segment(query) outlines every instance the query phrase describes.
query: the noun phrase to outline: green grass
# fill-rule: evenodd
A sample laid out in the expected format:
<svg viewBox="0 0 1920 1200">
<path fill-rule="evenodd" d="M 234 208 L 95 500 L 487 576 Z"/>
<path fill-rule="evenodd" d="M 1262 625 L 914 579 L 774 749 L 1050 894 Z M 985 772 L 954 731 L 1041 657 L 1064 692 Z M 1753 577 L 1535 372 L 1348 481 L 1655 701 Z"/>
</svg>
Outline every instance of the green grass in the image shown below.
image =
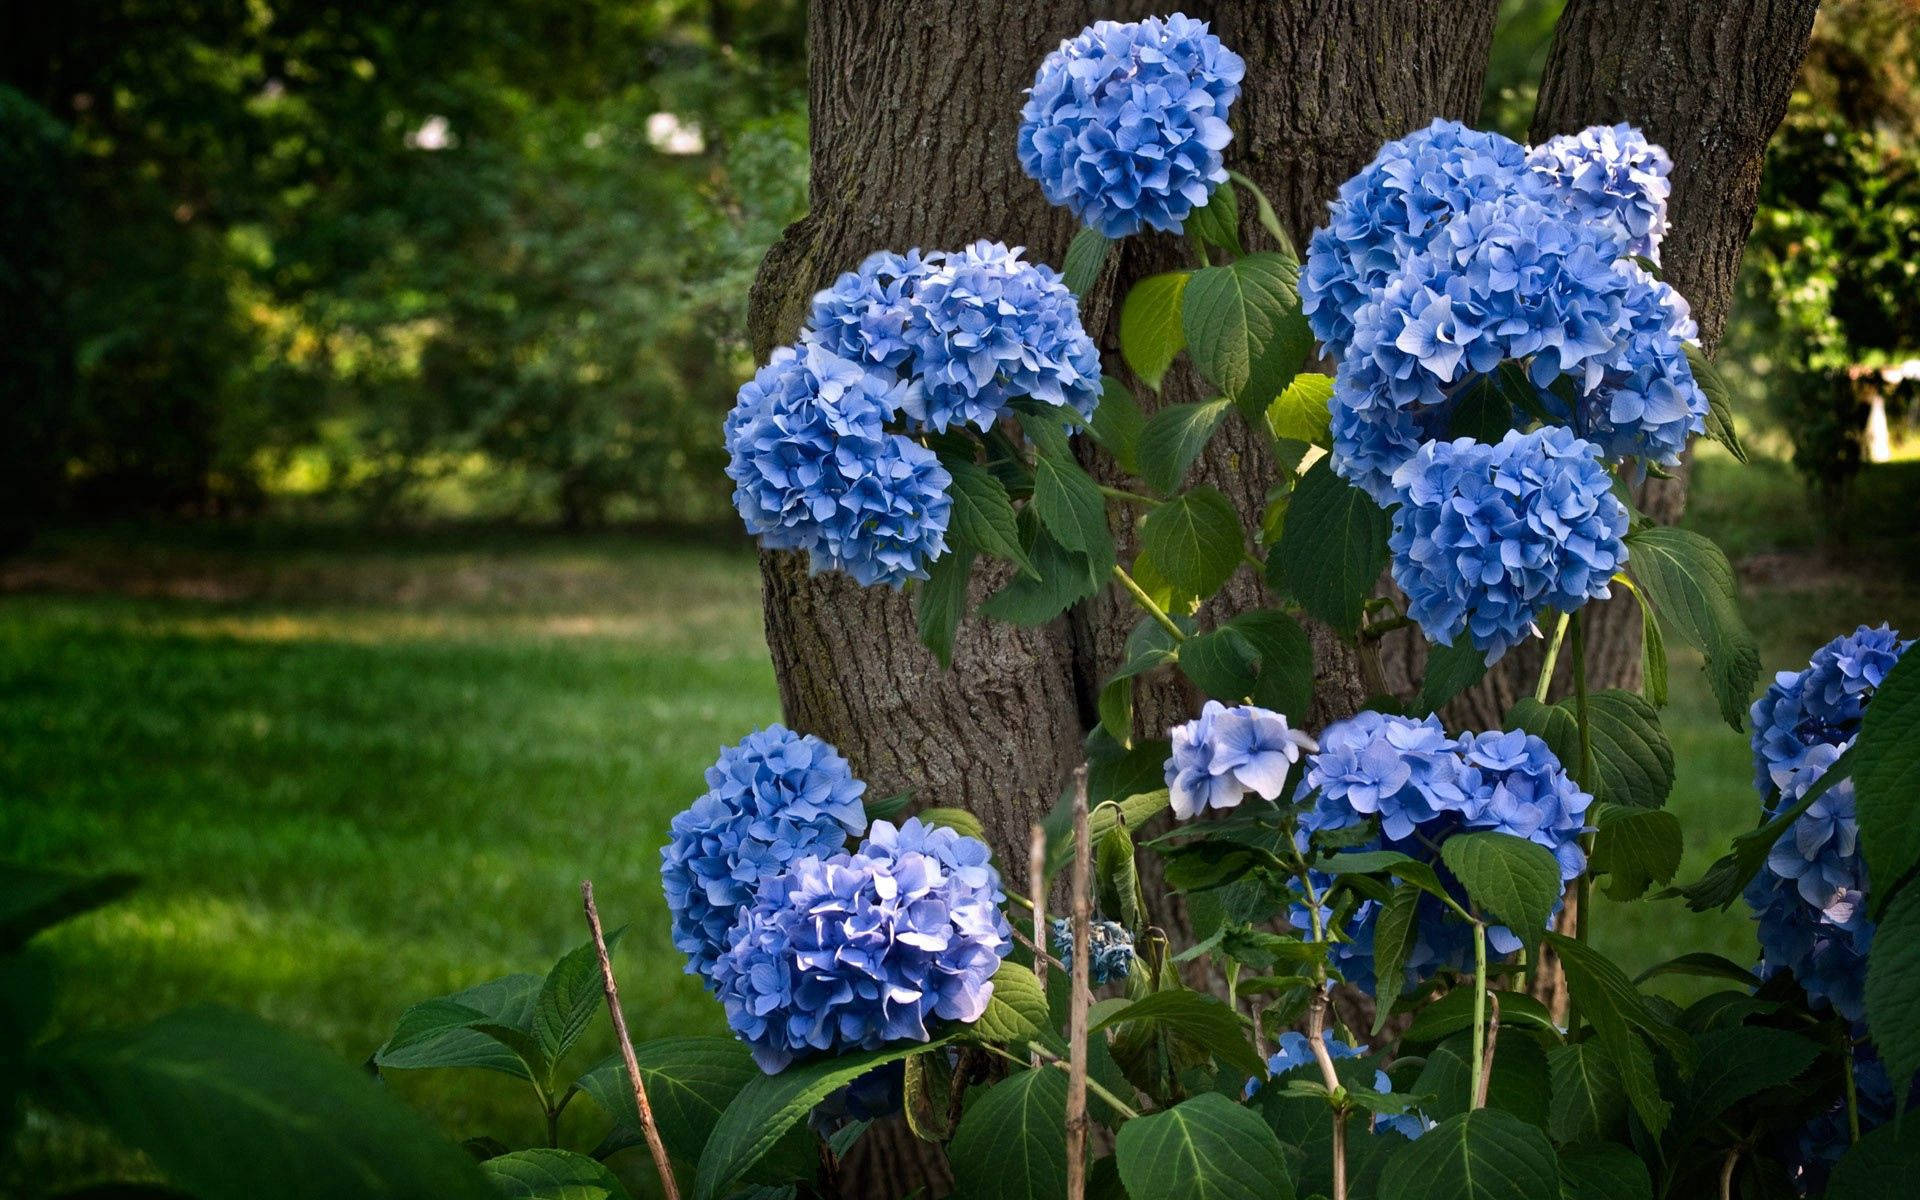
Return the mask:
<svg viewBox="0 0 1920 1200">
<path fill-rule="evenodd" d="M 362 1061 L 407 1004 L 512 971 L 541 970 L 586 936 L 577 887 L 591 876 L 607 922 L 633 925 L 618 954 L 635 1037 L 720 1030 L 722 1019 L 671 949 L 656 867 L 667 820 L 695 794 L 718 746 L 779 715 L 761 635 L 754 559 L 747 552 L 616 540 L 480 539 L 456 548 L 298 544 L 281 553 L 193 540 L 131 548 L 117 540 L 84 540 L 8 571 L 9 584 L 62 589 L 0 598 L 0 843 L 12 858 L 91 871 L 129 869 L 145 879 L 135 896 L 54 934 L 65 984 L 57 1021 L 66 1026 L 137 1022 L 192 1000 L 215 1000 L 258 1012 Z M 525 1145 L 540 1131 L 522 1084 L 481 1072 L 395 1075 L 394 1085 L 460 1136 L 488 1133 Z M 42 1187 L 125 1165 L 101 1140 L 37 1119 L 26 1135 L 23 1177 Z M 569 1115 L 586 1146 L 600 1133 L 584 1110 Z M 612 1049 L 602 1029 L 593 1056 Z"/>
<path fill-rule="evenodd" d="M 70 536 L 0 571 L 0 836 L 8 857 L 86 870 L 131 869 L 146 879 L 133 898 L 62 928 L 52 939 L 67 983 L 56 1021 L 64 1028 L 139 1021 L 196 999 L 249 1008 L 361 1061 L 409 1003 L 513 971 L 540 970 L 583 938 L 577 883 L 592 876 L 608 921 L 633 925 L 620 951 L 626 1006 L 637 1037 L 720 1029 L 720 1012 L 677 967 L 657 882 L 657 853 L 669 817 L 699 792 L 716 747 L 778 716 L 751 554 L 729 541 L 460 533 L 366 538 L 347 532 L 258 526 L 211 532 L 109 531 Z M 1920 630 L 1920 572 L 1912 520 L 1920 464 L 1870 468 L 1856 489 L 1852 545 L 1838 552 L 1816 548 L 1823 519 L 1782 465 L 1741 468 L 1709 453 L 1700 464 L 1690 522 L 1733 550 L 1768 672 L 1800 665 L 1817 644 L 1866 620 Z M 1718 720 L 1696 662 L 1676 648 L 1672 703 L 1663 716 L 1679 761 L 1673 802 L 1688 837 L 1683 877 L 1696 877 L 1757 814 L 1745 738 Z M 1754 940 L 1743 911 L 1694 917 L 1672 902 L 1600 902 L 1592 918 L 1597 942 L 1633 970 L 1693 948 L 1751 960 Z M 393 1086 L 455 1133 L 529 1145 L 541 1134 L 524 1086 L 481 1072 L 393 1076 Z M 0 1178 L 0 1192 L 53 1189 L 130 1166 L 106 1140 L 38 1115 L 29 1123 L 20 1179 Z M 599 1135 L 589 1104 L 568 1112 L 567 1141 L 584 1149 Z M 626 1173 L 644 1187 L 644 1161 L 629 1153 Z M 597 1030 L 590 1057 L 611 1047 Z"/>
</svg>

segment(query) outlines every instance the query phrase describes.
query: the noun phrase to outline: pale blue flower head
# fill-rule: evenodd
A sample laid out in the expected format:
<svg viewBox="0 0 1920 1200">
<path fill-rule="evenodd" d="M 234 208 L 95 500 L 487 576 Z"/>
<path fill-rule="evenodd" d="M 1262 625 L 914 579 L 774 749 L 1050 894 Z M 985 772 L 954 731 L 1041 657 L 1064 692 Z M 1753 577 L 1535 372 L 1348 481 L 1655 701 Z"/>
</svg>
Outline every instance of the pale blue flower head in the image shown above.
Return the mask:
<svg viewBox="0 0 1920 1200">
<path fill-rule="evenodd" d="M 891 852 L 842 854 L 797 859 L 785 874 L 768 878 L 743 916 L 731 947 L 715 962 L 713 976 L 731 1028 L 749 1045 L 762 1070 L 773 1074 L 797 1058 L 931 1040 L 933 1020 L 972 1022 L 983 1013 L 993 992 L 992 976 L 1012 945 L 1006 919 L 979 889 L 964 886 L 933 854 L 900 849 L 897 839 Z"/>
<path fill-rule="evenodd" d="M 1609 580 L 1626 560 L 1627 516 L 1591 446 L 1560 426 L 1524 433 L 1509 431 L 1497 446 L 1462 439 L 1424 444 L 1393 476 L 1397 509 L 1390 541 L 1393 578 L 1409 598 L 1408 612 L 1431 641 L 1450 646 L 1464 632 L 1493 664 L 1512 646 L 1537 632 L 1535 619 L 1546 608 L 1568 613 L 1609 593 Z"/>
<path fill-rule="evenodd" d="M 1575 134 L 1559 135 L 1528 151 L 1528 165 L 1554 181 L 1571 208 L 1583 219 L 1607 225 L 1615 231 L 1626 253 L 1640 255 L 1658 263 L 1660 244 L 1669 226 L 1667 211 L 1672 163 L 1664 148 L 1649 142 L 1638 128 L 1624 123 L 1611 126 L 1591 126 Z"/>
<path fill-rule="evenodd" d="M 1237 807 L 1250 791 L 1271 802 L 1281 797 L 1289 770 L 1314 743 L 1306 733 L 1291 729 L 1284 714 L 1250 705 L 1228 707 L 1209 699 L 1200 716 L 1170 730 L 1172 753 L 1165 765 L 1164 776 L 1170 790 L 1172 811 L 1181 819 L 1190 818 L 1209 808 Z"/>
<path fill-rule="evenodd" d="M 1076 299 L 1053 268 L 1025 261 L 1022 248 L 981 240 L 959 251 L 928 256 L 928 269 L 913 288 L 903 337 L 911 353 L 905 363 L 912 376 L 900 408 L 915 426 L 941 432 L 958 425 L 987 430 L 1009 413 L 1012 400 L 1029 398 L 1090 417 L 1101 398 L 1101 367 L 1097 348 L 1082 326 Z"/>
<path fill-rule="evenodd" d="M 749 533 L 769 548 L 808 551 L 813 570 L 842 569 L 864 585 L 926 578 L 929 564 L 946 552 L 945 533 L 951 516 L 950 477 L 931 450 L 882 427 L 901 399 L 902 390 L 817 343 L 806 342 L 778 351 L 742 390 L 725 423 L 728 474 L 735 482 L 734 503 Z"/>
<path fill-rule="evenodd" d="M 707 792 L 672 820 L 670 841 L 661 850 L 663 884 L 673 924 L 673 942 L 687 957 L 686 972 L 711 979 L 712 964 L 727 949 L 742 906 L 751 902 L 763 878 L 783 871 L 798 856 L 835 853 L 865 825 L 864 783 L 854 777 L 846 760 L 824 741 L 774 724 L 725 749 L 706 773 Z"/>
<path fill-rule="evenodd" d="M 1307 833 L 1344 829 L 1376 816 L 1386 837 L 1395 841 L 1412 837 L 1415 828 L 1443 813 L 1457 813 L 1467 807 L 1472 780 L 1459 753 L 1459 746 L 1434 716 L 1420 720 L 1366 710 L 1328 727 L 1321 734 L 1318 750 L 1310 756 L 1299 790 L 1302 797 L 1317 791 L 1315 806 L 1301 817 L 1300 828 Z"/>
<path fill-rule="evenodd" d="M 1270 1077 L 1276 1080 L 1296 1071 L 1309 1072 L 1313 1082 L 1321 1082 L 1311 1042 L 1306 1034 L 1290 1029 L 1279 1036 L 1275 1053 L 1269 1057 L 1267 1064 Z M 1409 1139 L 1418 1137 L 1435 1124 L 1432 1120 L 1415 1111 L 1401 1114 L 1376 1114 L 1373 1119 L 1374 1131 L 1391 1131 Z M 1362 1057 L 1369 1051 L 1353 1046 L 1329 1032 L 1322 1034 L 1329 1058 L 1336 1062 Z M 1373 1091 L 1390 1095 L 1393 1090 L 1391 1080 L 1385 1071 L 1376 1068 L 1372 1082 Z M 1250 1097 L 1258 1087 L 1258 1081 L 1249 1081 L 1245 1094 Z"/>
<path fill-rule="evenodd" d="M 1232 138 L 1227 119 L 1245 71 L 1244 62 L 1209 31 L 1206 23 L 1177 14 L 1131 22 L 1098 21 L 1062 44 L 1042 62 L 1021 113 L 1017 154 L 1026 173 L 1038 182 L 1050 202 L 1069 208 L 1087 225 L 1112 238 L 1127 236 L 1147 227 L 1177 233 L 1193 210 L 1206 204 L 1212 191 L 1228 179 L 1221 152 Z"/>
</svg>

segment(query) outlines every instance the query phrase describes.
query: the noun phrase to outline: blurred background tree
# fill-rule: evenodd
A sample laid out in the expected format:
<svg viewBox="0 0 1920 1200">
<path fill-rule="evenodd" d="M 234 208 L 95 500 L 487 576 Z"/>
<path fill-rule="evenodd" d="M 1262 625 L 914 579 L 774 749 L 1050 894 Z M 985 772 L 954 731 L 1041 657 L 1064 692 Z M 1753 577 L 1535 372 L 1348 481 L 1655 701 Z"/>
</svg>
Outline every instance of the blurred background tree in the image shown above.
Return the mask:
<svg viewBox="0 0 1920 1200">
<path fill-rule="evenodd" d="M 413 513 L 500 515 L 590 524 L 613 518 L 702 519 L 725 503 L 713 422 L 745 364 L 741 334 L 747 280 L 765 244 L 804 209 L 801 6 L 794 0 L 339 4 L 293 0 L 120 1 L 17 13 L 0 98 L 0 168 L 8 177 L 5 294 L 26 321 L 9 331 L 6 451 L 39 472 L 7 471 L 19 513 L 233 513 L 279 504 L 392 518 Z"/>
</svg>

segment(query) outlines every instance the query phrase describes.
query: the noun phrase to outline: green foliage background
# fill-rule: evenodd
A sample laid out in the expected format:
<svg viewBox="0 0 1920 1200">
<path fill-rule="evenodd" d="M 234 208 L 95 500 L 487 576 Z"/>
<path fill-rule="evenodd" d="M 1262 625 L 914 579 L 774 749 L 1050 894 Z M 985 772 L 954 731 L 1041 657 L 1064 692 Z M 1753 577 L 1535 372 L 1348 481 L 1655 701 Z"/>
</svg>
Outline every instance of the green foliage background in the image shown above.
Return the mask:
<svg viewBox="0 0 1920 1200">
<path fill-rule="evenodd" d="M 597 522 L 614 516 L 704 518 L 724 500 L 712 427 L 746 364 L 740 333 L 750 272 L 766 245 L 805 205 L 800 5 L 792 0 L 564 4 L 543 0 L 481 5 L 128 0 L 23 14 L 0 99 L 0 165 L 9 180 L 7 238 L 28 249 L 3 283 L 35 325 L 13 344 L 23 385 L 3 440 L 56 467 L 20 487 L 32 510 L 222 512 L 257 509 L 271 493 L 388 517 L 423 508 Z M 648 119 L 697 130 L 697 152 L 655 144 Z"/>
</svg>

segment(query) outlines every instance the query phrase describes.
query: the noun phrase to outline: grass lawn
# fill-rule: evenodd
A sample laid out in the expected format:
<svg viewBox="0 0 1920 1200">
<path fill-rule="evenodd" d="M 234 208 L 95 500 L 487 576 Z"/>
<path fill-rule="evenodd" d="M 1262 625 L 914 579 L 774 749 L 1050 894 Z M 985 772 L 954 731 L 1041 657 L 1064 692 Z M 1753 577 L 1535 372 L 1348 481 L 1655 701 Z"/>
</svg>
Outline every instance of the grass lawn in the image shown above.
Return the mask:
<svg viewBox="0 0 1920 1200">
<path fill-rule="evenodd" d="M 362 1060 L 409 1003 L 513 971 L 539 971 L 584 937 L 576 886 L 592 876 L 607 920 L 633 924 L 618 956 L 635 1037 L 720 1029 L 719 1011 L 677 967 L 656 876 L 667 819 L 702 789 L 701 772 L 720 745 L 778 717 L 751 555 L 742 547 L 658 539 L 477 534 L 378 537 L 260 527 L 220 532 L 73 534 L 0 571 L 0 841 L 10 858 L 88 870 L 131 869 L 146 879 L 134 898 L 63 928 L 52 940 L 65 968 L 61 1026 L 138 1021 L 197 999 L 249 1008 Z M 1819 521 L 1787 468 L 1766 462 L 1743 470 L 1709 454 L 1700 465 L 1691 522 L 1734 550 L 1769 675 L 1863 620 L 1920 631 L 1920 565 L 1911 518 L 1920 470 L 1873 467 L 1862 481 L 1851 549 L 1816 550 Z M 1696 876 L 1757 813 L 1745 739 L 1718 721 L 1698 670 L 1680 657 L 1666 720 L 1680 768 L 1673 804 L 1689 837 L 1685 877 Z M 1593 917 L 1596 938 L 1632 968 L 1701 947 L 1748 960 L 1755 950 L 1744 912 L 1692 917 L 1673 904 L 1602 902 Z M 520 1084 L 468 1071 L 391 1077 L 396 1088 L 458 1135 L 492 1134 L 513 1145 L 538 1141 L 538 1119 Z M 55 1190 L 128 1165 L 105 1140 L 35 1116 L 17 1179 L 0 1178 L 0 1192 Z M 585 1149 L 600 1133 L 589 1104 L 568 1113 L 567 1142 Z M 602 1030 L 585 1058 L 610 1049 Z"/>
</svg>

